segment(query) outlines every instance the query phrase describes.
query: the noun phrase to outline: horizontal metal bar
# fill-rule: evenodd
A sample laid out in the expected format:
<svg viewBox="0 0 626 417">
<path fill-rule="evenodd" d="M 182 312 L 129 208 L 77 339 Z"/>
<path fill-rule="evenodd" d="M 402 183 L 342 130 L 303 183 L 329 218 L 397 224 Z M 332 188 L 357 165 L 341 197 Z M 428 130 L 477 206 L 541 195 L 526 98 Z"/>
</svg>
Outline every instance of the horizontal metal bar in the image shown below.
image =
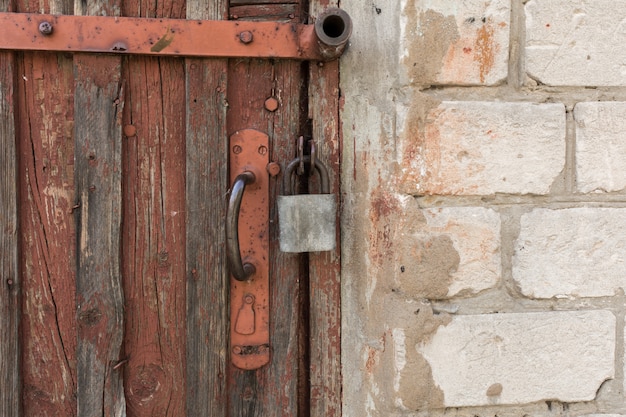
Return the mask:
<svg viewBox="0 0 626 417">
<path fill-rule="evenodd" d="M 52 15 L 21 13 L 0 13 L 0 49 L 15 50 L 112 53 L 169 56 L 276 58 L 303 60 L 325 60 L 329 58 L 320 53 L 319 40 L 313 25 L 274 22 L 220 21 L 92 16 Z"/>
</svg>

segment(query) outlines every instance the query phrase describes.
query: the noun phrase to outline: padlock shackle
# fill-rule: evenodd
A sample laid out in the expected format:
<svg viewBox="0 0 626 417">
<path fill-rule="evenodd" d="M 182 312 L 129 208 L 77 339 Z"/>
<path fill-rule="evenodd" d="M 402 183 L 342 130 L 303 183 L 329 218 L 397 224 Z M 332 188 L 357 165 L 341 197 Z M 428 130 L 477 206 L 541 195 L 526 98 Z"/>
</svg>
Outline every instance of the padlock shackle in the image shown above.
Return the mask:
<svg viewBox="0 0 626 417">
<path fill-rule="evenodd" d="M 285 195 L 293 195 L 292 178 L 295 170 L 301 161 L 301 158 L 297 157 L 288 164 L 285 170 L 284 183 L 284 187 Z M 315 161 L 315 168 L 320 178 L 321 192 L 323 194 L 330 194 L 330 184 L 328 171 L 325 165 L 317 158 Z M 302 158 L 303 162 L 310 165 L 311 161 L 311 157 L 307 155 Z"/>
</svg>

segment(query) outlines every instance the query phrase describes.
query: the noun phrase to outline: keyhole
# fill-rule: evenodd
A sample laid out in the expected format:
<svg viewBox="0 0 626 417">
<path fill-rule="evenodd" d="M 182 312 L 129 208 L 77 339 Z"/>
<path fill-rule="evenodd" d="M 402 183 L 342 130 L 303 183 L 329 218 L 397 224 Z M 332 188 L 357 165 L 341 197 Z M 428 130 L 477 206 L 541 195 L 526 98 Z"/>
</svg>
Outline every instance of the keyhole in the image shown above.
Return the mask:
<svg viewBox="0 0 626 417">
<path fill-rule="evenodd" d="M 255 313 L 253 307 L 255 300 L 253 294 L 246 294 L 243 299 L 243 303 L 238 313 L 236 322 L 235 327 L 235 331 L 240 334 L 245 335 L 252 335 L 255 331 Z"/>
</svg>

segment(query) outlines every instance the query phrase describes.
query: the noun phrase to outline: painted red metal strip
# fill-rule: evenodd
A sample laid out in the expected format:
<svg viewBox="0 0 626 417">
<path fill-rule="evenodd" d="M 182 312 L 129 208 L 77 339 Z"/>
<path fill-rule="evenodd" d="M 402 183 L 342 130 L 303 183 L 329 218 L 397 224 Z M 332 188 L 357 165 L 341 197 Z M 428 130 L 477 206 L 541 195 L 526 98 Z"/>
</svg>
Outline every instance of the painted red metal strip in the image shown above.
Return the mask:
<svg viewBox="0 0 626 417">
<path fill-rule="evenodd" d="M 256 369 L 269 363 L 271 353 L 269 325 L 270 310 L 269 251 L 269 175 L 266 169 L 269 162 L 269 139 L 266 134 L 252 129 L 245 129 L 235 132 L 230 138 L 230 170 L 231 184 L 241 172 L 250 171 L 255 175 L 255 180 L 245 191 L 240 211 L 238 236 L 242 260 L 254 266 L 255 271 L 248 280 L 240 281 L 231 276 L 230 285 L 231 324 L 230 337 L 231 361 L 237 368 L 249 370 Z"/>
<path fill-rule="evenodd" d="M 48 51 L 114 53 L 171 56 L 273 58 L 305 60 L 323 60 L 313 25 L 307 25 L 291 23 L 269 22 L 163 19 L 123 17 L 56 15 L 21 13 L 0 13 L 0 50 L 44 50 Z"/>
</svg>

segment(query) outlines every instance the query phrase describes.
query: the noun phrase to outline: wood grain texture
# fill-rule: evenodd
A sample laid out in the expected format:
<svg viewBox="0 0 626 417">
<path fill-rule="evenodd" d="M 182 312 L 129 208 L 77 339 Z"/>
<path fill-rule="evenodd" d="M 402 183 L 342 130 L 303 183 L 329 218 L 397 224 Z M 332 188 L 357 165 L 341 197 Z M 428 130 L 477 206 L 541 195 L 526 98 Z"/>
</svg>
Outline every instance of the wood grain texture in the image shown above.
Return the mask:
<svg viewBox="0 0 626 417">
<path fill-rule="evenodd" d="M 270 342 L 272 355 L 270 364 L 256 371 L 243 371 L 230 367 L 230 416 L 297 416 L 300 395 L 298 376 L 300 365 L 299 321 L 301 297 L 299 285 L 299 256 L 280 252 L 278 246 L 278 222 L 276 208 L 272 204 L 270 214 Z M 295 155 L 295 143 L 300 127 L 300 108 L 303 83 L 301 76 L 301 64 L 289 61 L 238 60 L 231 62 L 229 73 L 229 112 L 228 119 L 229 133 L 246 128 L 253 128 L 267 133 L 270 138 L 270 160 L 277 161 L 284 167 Z M 270 201 L 275 201 L 277 195 L 281 192 L 282 176 L 270 180 Z M 273 95 L 279 98 L 280 106 L 276 112 L 269 112 L 264 109 L 264 100 Z"/>
<path fill-rule="evenodd" d="M 230 0 L 231 7 L 238 5 L 248 5 L 261 6 L 265 4 L 298 4 L 300 0 L 293 0 L 289 1 L 281 0 Z"/>
<path fill-rule="evenodd" d="M 341 240 L 340 214 L 338 210 L 336 217 L 337 231 L 337 249 L 332 252 L 309 253 L 310 285 L 310 417 L 337 417 L 341 416 L 341 285 L 341 260 L 340 256 Z M 331 191 L 336 197 L 339 204 L 341 198 L 340 187 L 340 170 L 341 155 L 339 66 L 338 60 L 321 65 L 310 65 L 309 88 L 309 116 L 312 121 L 313 137 L 317 146 L 319 158 L 328 166 L 331 183 Z M 337 7 L 337 2 L 333 0 L 310 0 L 310 16 L 317 16 L 327 7 Z"/>
<path fill-rule="evenodd" d="M 184 121 L 181 109 L 185 108 L 184 89 L 184 69 L 180 60 L 134 57 L 129 59 L 126 67 L 127 83 L 124 124 L 136 128 L 136 135 L 124 139 L 124 216 L 122 257 L 125 297 L 125 332 L 124 357 L 129 360 L 125 367 L 125 389 L 129 416 L 179 416 L 185 413 L 184 384 L 185 328 L 179 324 L 185 322 L 185 299 L 184 250 L 185 246 L 184 175 Z"/>
<path fill-rule="evenodd" d="M 13 52 L 1 52 L 0 57 L 0 147 L 2 151 L 0 155 L 0 415 L 8 417 L 20 417 L 22 413 L 21 404 L 22 384 L 20 370 L 20 342 L 19 338 L 20 316 L 21 281 L 19 271 L 17 197 L 17 158 L 14 102 L 15 65 Z M 0 0 L 0 11 L 10 11 L 8 0 Z"/>
<path fill-rule="evenodd" d="M 180 324 L 185 322 L 185 98 L 184 61 L 179 59 L 130 56 L 123 63 L 126 83 L 124 113 L 123 176 L 124 195 L 122 255 L 125 301 L 125 321 L 124 358 L 129 361 L 123 366 L 128 417 L 157 416 L 185 416 L 185 327 Z M 122 14 L 126 16 L 185 18 L 185 4 L 180 2 L 156 2 L 137 0 L 126 0 Z"/>
<path fill-rule="evenodd" d="M 76 266 L 74 217 L 73 208 L 75 204 L 74 182 L 73 105 L 73 64 L 71 58 L 44 53 L 33 54 L 28 53 L 20 56 L 17 68 L 22 76 L 18 84 L 19 98 L 20 188 L 20 224 L 23 250 L 21 258 L 22 280 L 22 311 L 24 406 L 24 414 L 42 416 L 75 415 L 76 363 L 75 270 Z"/>
<path fill-rule="evenodd" d="M 124 100 L 121 94 L 120 80 L 121 60 L 117 57 L 76 54 L 74 58 L 75 88 L 75 109 L 76 165 L 75 178 L 76 190 L 80 205 L 77 211 L 77 240 L 78 252 L 76 285 L 77 299 L 78 342 L 77 347 L 77 416 L 125 416 L 125 405 L 121 370 L 113 368 L 119 361 L 124 329 L 124 308 L 119 258 L 120 252 L 122 207 L 121 202 L 121 117 Z"/>
<path fill-rule="evenodd" d="M 122 172 L 121 153 L 122 128 L 121 121 L 124 102 L 121 74 L 121 58 L 116 56 L 76 54 L 74 58 L 75 92 L 75 171 L 76 194 L 80 204 L 77 214 L 77 276 L 76 280 L 77 302 L 77 416 L 82 417 L 110 416 L 117 417 L 126 415 L 122 373 L 117 365 L 120 360 L 124 329 L 124 305 L 120 262 L 122 206 L 121 181 Z M 120 0 L 81 0 L 74 3 L 75 15 L 120 15 Z"/>
<path fill-rule="evenodd" d="M 300 8 L 298 4 L 292 3 L 294 4 L 269 4 L 249 5 L 231 6 L 229 12 L 232 19 L 257 20 L 264 20 L 279 21 L 283 22 L 288 21 L 298 21 L 297 13 Z"/>
<path fill-rule="evenodd" d="M 228 139 L 226 127 L 226 114 L 228 107 L 226 99 L 226 82 L 228 61 L 223 59 L 185 59 L 187 96 L 186 115 L 186 213 L 187 341 L 186 349 L 187 395 L 187 416 L 198 415 L 220 417 L 227 416 L 227 383 L 228 336 L 229 332 L 227 295 L 228 291 L 228 276 L 224 241 L 225 237 L 226 198 L 228 190 Z M 198 0 L 187 0 L 187 19 L 225 19 L 228 14 L 228 2 L 220 0 L 205 2 Z"/>
</svg>

